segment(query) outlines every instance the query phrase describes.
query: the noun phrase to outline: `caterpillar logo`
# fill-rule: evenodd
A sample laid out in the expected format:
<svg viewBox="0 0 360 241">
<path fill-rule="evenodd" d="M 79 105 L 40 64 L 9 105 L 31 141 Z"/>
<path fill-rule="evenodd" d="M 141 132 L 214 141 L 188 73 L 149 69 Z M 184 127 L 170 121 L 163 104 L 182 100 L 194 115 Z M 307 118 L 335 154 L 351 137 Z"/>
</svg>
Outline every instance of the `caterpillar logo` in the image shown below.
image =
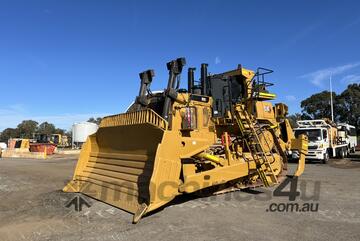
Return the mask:
<svg viewBox="0 0 360 241">
<path fill-rule="evenodd" d="M 271 107 L 270 106 L 266 106 L 265 104 L 264 109 L 264 111 L 270 113 L 271 111 Z"/>
</svg>

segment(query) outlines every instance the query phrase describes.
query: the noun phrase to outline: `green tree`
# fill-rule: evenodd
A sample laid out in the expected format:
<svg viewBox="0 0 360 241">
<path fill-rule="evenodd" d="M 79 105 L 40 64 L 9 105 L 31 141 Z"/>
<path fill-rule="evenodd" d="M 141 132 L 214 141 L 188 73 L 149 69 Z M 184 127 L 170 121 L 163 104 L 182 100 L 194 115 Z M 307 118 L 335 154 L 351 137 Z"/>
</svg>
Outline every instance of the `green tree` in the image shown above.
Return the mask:
<svg viewBox="0 0 360 241">
<path fill-rule="evenodd" d="M 88 119 L 87 122 L 95 123 L 95 124 L 99 125 L 102 119 L 101 117 L 97 117 L 97 118 L 92 117 Z"/>
<path fill-rule="evenodd" d="M 330 92 L 329 91 L 324 91 L 313 95 L 306 99 L 301 102 L 302 114 L 304 119 L 314 119 L 331 118 L 330 94 Z M 339 119 L 339 115 L 338 115 L 340 107 L 338 102 L 338 97 L 336 93 L 332 92 L 334 107 L 334 119 L 337 120 Z"/>
<path fill-rule="evenodd" d="M 31 120 L 25 120 L 18 124 L 17 129 L 20 137 L 23 138 L 32 138 L 33 133 L 36 131 L 38 124 L 38 122 Z"/>
<path fill-rule="evenodd" d="M 7 128 L 3 130 L 0 135 L 0 141 L 2 142 L 6 142 L 9 140 L 7 139 L 19 137 L 19 133 L 17 128 Z"/>
<path fill-rule="evenodd" d="M 360 84 L 351 84 L 339 95 L 338 99 L 340 110 L 340 121 L 345 122 L 358 127 L 359 130 L 360 124 Z"/>
<path fill-rule="evenodd" d="M 65 134 L 65 130 L 60 128 L 56 128 L 54 132 L 55 134 L 59 134 L 64 135 Z"/>
<path fill-rule="evenodd" d="M 334 120 L 337 122 L 344 122 L 356 126 L 359 134 L 360 126 L 360 84 L 350 84 L 340 95 L 336 95 L 333 91 L 334 113 Z M 319 93 L 315 94 L 304 100 L 301 103 L 303 119 L 312 119 L 331 118 L 330 96 L 330 92 L 324 91 Z"/>
<path fill-rule="evenodd" d="M 40 124 L 37 131 L 42 134 L 54 134 L 56 129 L 54 125 L 55 124 L 47 123 L 49 122 L 44 122 Z"/>
<path fill-rule="evenodd" d="M 294 128 L 298 127 L 297 122 L 297 121 L 302 119 L 302 115 L 300 113 L 297 113 L 287 116 L 288 119 L 292 128 Z"/>
</svg>

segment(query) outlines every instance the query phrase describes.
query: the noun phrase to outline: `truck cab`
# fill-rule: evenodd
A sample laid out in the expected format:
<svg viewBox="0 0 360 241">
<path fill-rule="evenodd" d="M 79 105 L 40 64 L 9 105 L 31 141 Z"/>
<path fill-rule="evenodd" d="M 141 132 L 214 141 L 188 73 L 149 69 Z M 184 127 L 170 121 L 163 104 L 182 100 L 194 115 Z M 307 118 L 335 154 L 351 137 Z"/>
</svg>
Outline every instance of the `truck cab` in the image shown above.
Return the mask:
<svg viewBox="0 0 360 241">
<path fill-rule="evenodd" d="M 308 138 L 308 154 L 306 155 L 306 159 L 320 160 L 324 162 L 328 162 L 329 156 L 328 150 L 330 146 L 330 140 L 329 136 L 328 129 L 323 127 L 299 127 L 294 130 L 294 133 L 296 138 L 302 134 L 305 134 Z"/>
</svg>

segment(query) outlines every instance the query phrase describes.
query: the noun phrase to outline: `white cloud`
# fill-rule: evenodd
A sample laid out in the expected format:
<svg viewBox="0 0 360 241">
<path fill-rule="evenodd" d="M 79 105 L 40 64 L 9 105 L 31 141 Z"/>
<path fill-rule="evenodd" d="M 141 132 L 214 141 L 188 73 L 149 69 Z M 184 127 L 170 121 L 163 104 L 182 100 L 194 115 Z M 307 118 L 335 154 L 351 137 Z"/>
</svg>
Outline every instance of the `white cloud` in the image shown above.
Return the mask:
<svg viewBox="0 0 360 241">
<path fill-rule="evenodd" d="M 286 100 L 289 101 L 295 101 L 296 99 L 297 98 L 293 95 L 289 95 L 285 96 Z"/>
<path fill-rule="evenodd" d="M 23 105 L 19 104 L 15 104 L 10 106 L 6 108 L 0 109 L 0 131 L 6 128 L 14 128 L 20 123 L 24 120 L 34 120 L 40 123 L 46 121 L 54 124 L 58 128 L 66 129 L 66 130 L 70 129 L 73 123 L 78 122 L 85 121 L 92 117 L 101 117 L 109 115 L 108 113 L 84 113 L 78 114 L 66 113 L 54 115 L 32 115 L 27 113 L 24 109 Z"/>
<path fill-rule="evenodd" d="M 346 84 L 351 83 L 359 83 L 360 81 L 360 75 L 355 75 L 351 74 L 353 75 L 347 75 L 341 79 L 341 82 Z"/>
<path fill-rule="evenodd" d="M 331 75 L 333 76 L 341 74 L 349 70 L 357 67 L 360 66 L 360 62 L 354 62 L 356 63 L 352 63 L 340 66 L 323 69 L 322 69 L 300 76 L 302 78 L 308 78 L 313 85 L 320 87 L 324 87 L 324 81 L 329 79 Z"/>
<path fill-rule="evenodd" d="M 215 64 L 220 64 L 221 62 L 221 60 L 219 56 L 216 56 L 215 61 L 214 60 Z"/>
</svg>

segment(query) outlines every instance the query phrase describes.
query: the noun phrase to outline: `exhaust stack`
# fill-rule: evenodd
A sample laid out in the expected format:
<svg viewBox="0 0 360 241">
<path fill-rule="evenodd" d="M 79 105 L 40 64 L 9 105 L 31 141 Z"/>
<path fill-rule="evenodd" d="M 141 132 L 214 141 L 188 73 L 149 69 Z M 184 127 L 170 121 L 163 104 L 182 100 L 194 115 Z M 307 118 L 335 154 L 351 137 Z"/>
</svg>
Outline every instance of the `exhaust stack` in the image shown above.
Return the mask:
<svg viewBox="0 0 360 241">
<path fill-rule="evenodd" d="M 188 93 L 193 93 L 194 85 L 194 71 L 197 69 L 195 68 L 188 68 Z"/>
<path fill-rule="evenodd" d="M 204 63 L 202 63 L 201 66 L 201 94 L 203 95 L 207 95 L 207 68 L 208 64 Z"/>
</svg>

